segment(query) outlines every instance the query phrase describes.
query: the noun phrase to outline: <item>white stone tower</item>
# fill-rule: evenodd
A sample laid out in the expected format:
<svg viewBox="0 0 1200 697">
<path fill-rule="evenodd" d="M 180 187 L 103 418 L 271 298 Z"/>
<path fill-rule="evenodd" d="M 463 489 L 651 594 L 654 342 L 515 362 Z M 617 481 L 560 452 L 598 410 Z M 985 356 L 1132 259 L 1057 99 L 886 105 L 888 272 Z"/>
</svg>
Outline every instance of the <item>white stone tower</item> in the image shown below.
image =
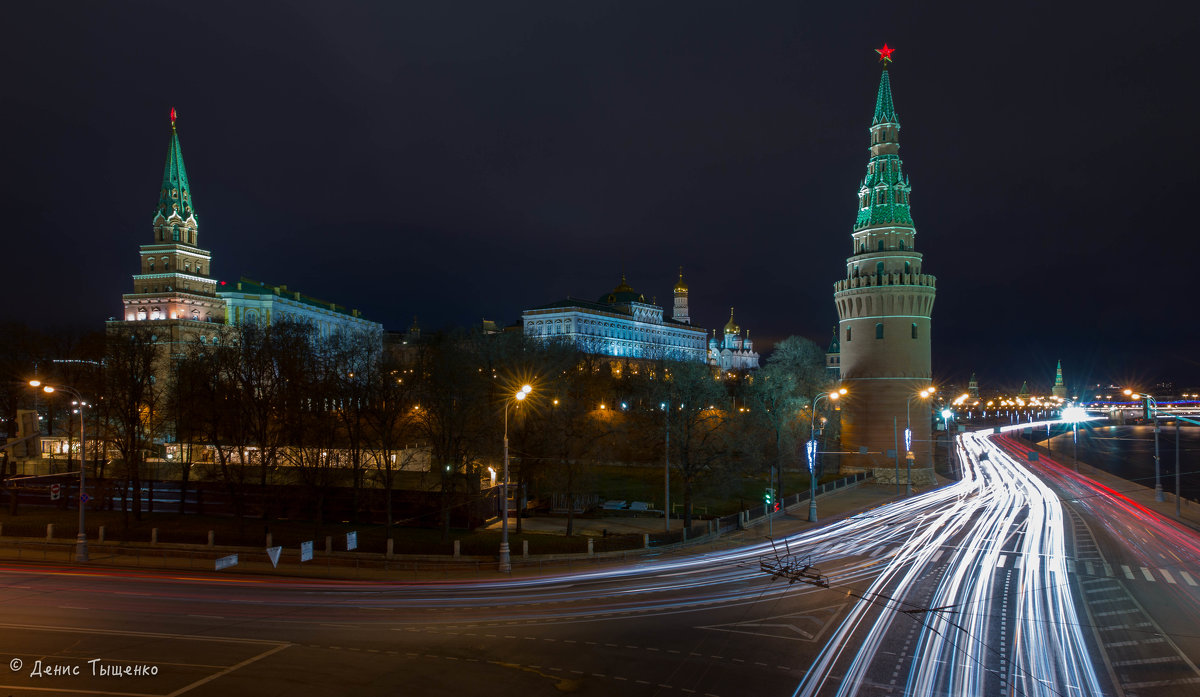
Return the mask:
<svg viewBox="0 0 1200 697">
<path fill-rule="evenodd" d="M 885 45 L 879 52 L 883 66 L 870 133 L 869 159 L 866 175 L 858 191 L 859 207 L 844 279 L 835 283 L 835 301 L 839 317 L 840 370 L 843 386 L 850 390 L 841 407 L 843 449 L 856 452 L 862 445 L 875 454 L 896 448 L 897 436 L 903 458 L 905 422 L 911 423 L 914 467 L 932 466 L 930 403 L 917 395 L 931 384 L 931 314 L 935 293 L 935 278 L 922 272 L 922 255 L 915 250 L 915 229 L 909 209 L 910 186 L 898 154 L 900 124 L 893 105 L 888 67 L 892 50 Z M 849 455 L 842 461 L 845 466 L 866 466 L 880 463 L 879 455 Z"/>
</svg>

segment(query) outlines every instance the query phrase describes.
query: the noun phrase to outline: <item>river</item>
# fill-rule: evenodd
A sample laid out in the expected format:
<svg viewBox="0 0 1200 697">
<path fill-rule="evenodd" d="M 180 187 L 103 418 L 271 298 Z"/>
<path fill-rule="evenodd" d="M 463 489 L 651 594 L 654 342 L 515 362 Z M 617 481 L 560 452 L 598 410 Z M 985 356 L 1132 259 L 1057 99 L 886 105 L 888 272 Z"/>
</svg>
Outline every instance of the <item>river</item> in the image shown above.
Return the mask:
<svg viewBox="0 0 1200 697">
<path fill-rule="evenodd" d="M 1154 488 L 1154 434 L 1152 425 L 1113 426 L 1103 422 L 1089 422 L 1078 425 L 1078 456 L 1080 461 L 1125 479 Z M 1183 498 L 1200 501 L 1200 427 L 1184 425 L 1179 433 L 1180 490 Z M 1175 487 L 1176 437 L 1174 424 L 1161 426 L 1159 437 L 1161 483 L 1165 492 L 1173 494 Z M 1050 447 L 1057 461 L 1070 465 L 1072 454 L 1072 436 L 1069 428 L 1055 427 Z M 1039 444 L 1045 445 L 1046 433 L 1044 428 L 1035 430 L 1034 435 Z M 1022 437 L 1026 438 L 1029 432 L 1022 430 Z"/>
</svg>

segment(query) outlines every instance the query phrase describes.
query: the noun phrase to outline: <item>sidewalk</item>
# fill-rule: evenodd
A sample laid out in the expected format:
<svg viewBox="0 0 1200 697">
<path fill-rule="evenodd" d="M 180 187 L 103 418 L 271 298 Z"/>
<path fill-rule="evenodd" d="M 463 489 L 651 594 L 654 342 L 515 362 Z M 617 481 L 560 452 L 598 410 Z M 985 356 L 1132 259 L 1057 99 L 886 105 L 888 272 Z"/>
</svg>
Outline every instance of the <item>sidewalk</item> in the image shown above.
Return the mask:
<svg viewBox="0 0 1200 697">
<path fill-rule="evenodd" d="M 89 548 L 90 561 L 82 565 L 73 561 L 74 541 L 65 540 L 48 541 L 30 538 L 0 538 L 0 562 L 15 561 L 81 569 L 178 571 L 193 577 L 209 577 L 232 581 L 254 582 L 256 576 L 299 583 L 313 582 L 354 581 L 370 583 L 445 580 L 465 581 L 537 576 L 550 571 L 586 569 L 672 556 L 694 555 L 761 542 L 767 537 L 767 520 L 763 517 L 752 521 L 746 529 L 706 536 L 686 543 L 611 553 L 532 556 L 525 559 L 514 549 L 511 574 L 501 574 L 496 568 L 496 558 L 411 557 L 398 555 L 389 560 L 378 554 L 335 553 L 329 556 L 318 550 L 311 561 L 300 563 L 296 549 L 286 549 L 276 568 L 267 560 L 265 550 L 241 547 L 211 548 L 190 545 L 90 543 Z M 894 486 L 863 483 L 817 497 L 819 523 L 808 523 L 808 499 L 774 516 L 770 526 L 776 539 L 817 526 L 824 526 L 898 498 Z M 600 536 L 606 528 L 610 533 L 659 532 L 664 526 L 662 518 L 575 518 L 575 533 Z M 540 521 L 547 529 L 564 530 L 565 516 L 559 521 L 552 518 L 524 519 L 525 529 L 534 530 L 533 521 Z M 215 557 L 238 554 L 238 565 L 221 571 L 214 571 Z M 679 529 L 681 522 L 673 519 L 672 529 Z"/>
</svg>

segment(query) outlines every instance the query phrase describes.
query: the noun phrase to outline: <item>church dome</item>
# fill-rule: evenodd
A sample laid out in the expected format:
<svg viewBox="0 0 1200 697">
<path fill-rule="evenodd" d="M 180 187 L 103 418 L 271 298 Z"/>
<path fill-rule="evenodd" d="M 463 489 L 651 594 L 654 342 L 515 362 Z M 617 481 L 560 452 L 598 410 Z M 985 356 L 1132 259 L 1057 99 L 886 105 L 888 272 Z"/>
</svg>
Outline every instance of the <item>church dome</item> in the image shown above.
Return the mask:
<svg viewBox="0 0 1200 697">
<path fill-rule="evenodd" d="M 731 310 L 730 319 L 724 327 L 724 333 L 729 334 L 736 334 L 740 333 L 740 328 L 735 322 L 733 316 L 733 307 Z"/>
<path fill-rule="evenodd" d="M 679 292 L 688 292 L 688 287 L 686 283 L 683 279 L 682 273 L 682 269 L 680 269 L 679 280 L 675 285 L 673 290 L 678 293 Z"/>
<path fill-rule="evenodd" d="M 604 303 L 611 304 L 635 302 L 645 302 L 644 295 L 635 291 L 627 282 L 624 273 L 622 275 L 620 284 L 609 293 L 599 298 L 599 302 Z"/>
</svg>

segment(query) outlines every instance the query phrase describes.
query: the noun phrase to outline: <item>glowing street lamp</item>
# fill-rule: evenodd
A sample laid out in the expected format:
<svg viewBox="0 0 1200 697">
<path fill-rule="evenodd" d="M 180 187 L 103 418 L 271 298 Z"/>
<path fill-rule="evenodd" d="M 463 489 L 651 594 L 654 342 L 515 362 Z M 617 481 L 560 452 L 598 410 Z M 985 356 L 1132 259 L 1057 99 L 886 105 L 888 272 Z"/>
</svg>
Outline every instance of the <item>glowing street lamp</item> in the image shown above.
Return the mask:
<svg viewBox="0 0 1200 697">
<path fill-rule="evenodd" d="M 504 423 L 503 458 L 503 477 L 501 503 L 502 515 L 502 533 L 499 554 L 498 571 L 507 573 L 511 571 L 510 552 L 508 540 L 508 500 L 509 466 L 508 420 L 507 416 L 509 405 L 514 401 L 519 402 L 525 399 L 533 389 L 527 383 L 511 397 L 505 399 Z"/>
<path fill-rule="evenodd" d="M 74 397 L 80 417 L 80 487 L 78 503 L 79 514 L 75 561 L 80 562 L 88 562 L 89 558 L 85 525 L 85 515 L 87 498 L 86 493 L 86 483 L 85 460 L 86 444 L 84 432 L 84 409 L 87 405 L 78 391 L 68 386 L 45 384 L 36 379 L 28 381 L 31 387 L 41 387 L 44 392 L 49 394 L 59 391 Z"/>
<path fill-rule="evenodd" d="M 936 388 L 932 386 L 922 390 L 916 395 L 910 395 L 906 404 L 906 428 L 904 433 L 905 439 L 906 461 L 907 469 L 906 496 L 912 496 L 911 475 L 911 470 L 915 455 L 912 450 L 911 415 L 911 405 L 914 399 L 926 399 L 932 396 L 936 392 Z"/>
<path fill-rule="evenodd" d="M 810 418 L 810 438 L 806 445 L 806 452 L 810 474 L 810 495 L 809 522 L 815 523 L 818 521 L 816 501 L 815 482 L 816 478 L 815 471 L 818 454 L 815 425 L 817 404 L 823 398 L 835 402 L 849 391 L 844 387 L 815 395 L 812 404 Z"/>
<path fill-rule="evenodd" d="M 1071 423 L 1073 435 L 1073 461 L 1076 472 L 1079 472 L 1077 456 L 1077 422 L 1086 420 L 1087 416 L 1086 411 L 1081 407 L 1073 405 L 1067 407 L 1062 410 L 1062 419 Z"/>
<path fill-rule="evenodd" d="M 1165 501 L 1160 475 L 1159 424 L 1157 413 L 1158 409 L 1155 398 L 1147 394 L 1138 394 L 1127 388 L 1123 393 L 1135 400 L 1144 399 L 1144 407 L 1146 411 L 1146 415 L 1154 420 L 1154 431 L 1155 453 L 1154 459 L 1155 467 L 1155 500 L 1159 502 Z"/>
</svg>

